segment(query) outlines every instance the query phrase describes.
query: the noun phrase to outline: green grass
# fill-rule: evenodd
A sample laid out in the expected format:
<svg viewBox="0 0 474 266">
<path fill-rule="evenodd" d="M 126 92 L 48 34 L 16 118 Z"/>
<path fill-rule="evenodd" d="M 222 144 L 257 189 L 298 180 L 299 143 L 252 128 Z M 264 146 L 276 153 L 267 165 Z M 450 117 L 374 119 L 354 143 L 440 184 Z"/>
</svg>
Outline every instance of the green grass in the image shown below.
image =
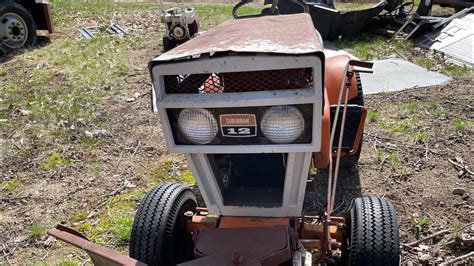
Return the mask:
<svg viewBox="0 0 474 266">
<path fill-rule="evenodd" d="M 21 183 L 18 179 L 11 179 L 13 180 L 6 181 L 2 183 L 1 190 L 6 193 L 11 193 L 15 191 L 20 187 Z"/>
<path fill-rule="evenodd" d="M 83 265 L 85 264 L 81 261 L 76 259 L 66 259 L 62 260 L 56 260 L 52 262 L 38 262 L 32 265 L 37 266 L 78 266 Z"/>
<path fill-rule="evenodd" d="M 41 162 L 38 166 L 39 169 L 47 170 L 51 170 L 68 165 L 70 162 L 63 157 L 61 153 L 56 152 L 52 152 L 45 160 Z"/>
<path fill-rule="evenodd" d="M 164 4 L 154 3 L 121 3 L 108 0 L 97 0 L 92 2 L 61 0 L 51 0 L 53 8 L 53 18 L 56 24 L 66 28 L 78 27 L 77 22 L 81 23 L 81 27 L 92 26 L 86 24 L 90 18 L 98 25 L 104 25 L 109 24 L 115 19 L 114 14 L 118 12 L 123 13 L 137 13 L 151 12 L 155 14 L 155 19 L 160 20 L 161 10 L 176 6 L 187 7 L 191 5 L 178 3 L 174 4 L 168 3 Z M 211 27 L 219 24 L 226 20 L 233 19 L 232 14 L 233 5 L 192 4 L 195 9 L 200 20 L 201 29 L 206 30 Z M 239 15 L 254 14 L 259 14 L 263 6 L 243 6 L 239 11 Z"/>
<path fill-rule="evenodd" d="M 105 244 L 114 243 L 114 245 L 127 244 L 129 243 L 134 214 L 137 207 L 137 203 L 143 194 L 135 193 L 130 193 L 116 196 L 112 198 L 110 202 L 95 215 L 90 220 L 86 220 L 87 215 L 85 211 L 78 211 L 74 216 L 73 220 L 80 223 L 73 228 L 86 235 L 90 239 L 98 243 Z"/>
<path fill-rule="evenodd" d="M 156 169 L 153 174 L 153 178 L 158 181 L 173 182 L 178 182 L 191 185 L 195 184 L 195 179 L 190 170 L 186 169 L 179 165 L 180 160 L 176 160 L 172 158 L 167 158 L 158 164 Z"/>
<path fill-rule="evenodd" d="M 29 235 L 28 236 L 28 242 L 31 244 L 33 244 L 41 238 L 46 231 L 46 226 L 38 224 L 35 224 L 31 226 L 28 231 Z"/>
<path fill-rule="evenodd" d="M 362 33 L 356 35 L 342 38 L 335 41 L 335 44 L 338 48 L 345 49 L 352 53 L 361 59 L 366 60 L 371 60 L 377 58 L 381 58 L 386 57 L 392 55 L 400 55 L 405 54 L 407 50 L 411 49 L 413 46 L 412 42 L 393 39 L 388 39 L 378 36 L 366 33 Z"/>
<path fill-rule="evenodd" d="M 132 190 L 128 193 L 123 194 L 113 197 L 110 202 L 89 219 L 88 218 L 89 213 L 85 210 L 78 210 L 71 218 L 75 229 L 82 233 L 95 242 L 105 244 L 109 243 L 122 244 L 127 244 L 130 238 L 134 215 L 139 201 L 144 197 L 146 192 L 157 185 L 168 182 L 178 182 L 191 185 L 195 184 L 195 180 L 190 170 L 186 169 L 182 166 L 177 158 L 169 157 L 158 163 L 157 168 L 154 172 L 152 179 L 147 182 L 146 186 Z"/>
<path fill-rule="evenodd" d="M 465 122 L 461 120 L 457 120 L 454 122 L 454 126 L 457 131 L 464 132 L 466 130 L 467 126 L 466 122 Z"/>
<path fill-rule="evenodd" d="M 456 78 L 462 78 L 473 77 L 473 70 L 467 66 L 466 65 L 460 66 L 461 65 L 451 64 L 449 63 L 445 65 L 441 71 L 443 73 L 451 77 Z"/>
<path fill-rule="evenodd" d="M 380 115 L 380 113 L 376 111 L 370 111 L 367 113 L 367 117 L 370 123 L 371 122 L 375 122 L 379 119 Z"/>
<path fill-rule="evenodd" d="M 421 130 L 412 135 L 413 140 L 418 143 L 425 143 L 428 139 L 428 133 L 422 130 Z"/>
<path fill-rule="evenodd" d="M 429 58 L 423 57 L 415 57 L 413 61 L 416 64 L 430 70 L 431 69 L 435 66 L 436 66 L 436 62 L 433 60 Z"/>
</svg>

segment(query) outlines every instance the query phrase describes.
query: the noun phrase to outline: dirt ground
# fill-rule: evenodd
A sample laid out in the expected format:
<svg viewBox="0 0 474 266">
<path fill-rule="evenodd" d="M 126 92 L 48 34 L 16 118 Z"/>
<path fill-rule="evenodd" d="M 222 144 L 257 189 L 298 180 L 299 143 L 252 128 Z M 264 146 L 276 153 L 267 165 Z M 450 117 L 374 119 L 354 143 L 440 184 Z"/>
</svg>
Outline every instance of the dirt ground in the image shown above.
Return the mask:
<svg viewBox="0 0 474 266">
<path fill-rule="evenodd" d="M 96 105 L 94 113 L 90 118 L 60 119 L 53 126 L 59 128 L 55 135 L 46 134 L 39 117 L 23 111 L 26 107 L 13 102 L 4 110 L 2 119 L 16 122 L 2 128 L 0 158 L 1 185 L 0 190 L 0 264 L 73 265 L 90 264 L 88 257 L 79 250 L 56 241 L 45 234 L 46 229 L 60 223 L 72 226 L 96 242 L 126 253 L 129 234 L 135 207 L 145 191 L 158 184 L 171 181 L 188 181 L 186 162 L 181 155 L 168 155 L 157 116 L 151 112 L 150 99 L 151 86 L 147 66 L 148 61 L 163 52 L 159 35 L 163 32 L 151 11 L 146 11 L 140 16 L 126 12 L 117 12 L 116 17 L 139 35 L 149 35 L 158 37 L 137 44 L 125 53 L 130 68 L 120 78 L 104 85 L 84 88 L 94 95 L 104 95 L 102 103 Z M 336 212 L 346 211 L 352 198 L 361 195 L 376 195 L 390 200 L 397 210 L 403 247 L 402 262 L 408 264 L 438 264 L 473 251 L 474 229 L 471 221 L 474 216 L 473 179 L 474 86 L 472 79 L 452 80 L 449 85 L 413 89 L 401 92 L 366 96 L 366 105 L 370 112 L 367 120 L 359 168 L 341 172 Z M 43 85 L 54 99 L 54 87 L 73 82 L 74 74 L 31 56 L 36 51 L 28 51 L 3 60 L 0 73 L 0 84 L 14 81 L 20 83 L 25 89 L 20 95 L 38 93 L 36 88 L 29 88 L 28 83 L 35 69 L 46 68 L 52 76 Z M 51 43 L 77 40 L 75 29 L 59 27 L 58 33 L 51 35 Z M 325 204 L 318 196 L 309 191 L 305 203 L 305 212 L 315 213 Z M 444 234 L 419 244 L 409 243 L 443 230 Z M 316 191 L 325 191 L 326 180 L 316 175 Z M 84 132 L 95 130 L 107 130 L 91 138 Z M 78 20 L 79 25 L 87 24 Z"/>
</svg>

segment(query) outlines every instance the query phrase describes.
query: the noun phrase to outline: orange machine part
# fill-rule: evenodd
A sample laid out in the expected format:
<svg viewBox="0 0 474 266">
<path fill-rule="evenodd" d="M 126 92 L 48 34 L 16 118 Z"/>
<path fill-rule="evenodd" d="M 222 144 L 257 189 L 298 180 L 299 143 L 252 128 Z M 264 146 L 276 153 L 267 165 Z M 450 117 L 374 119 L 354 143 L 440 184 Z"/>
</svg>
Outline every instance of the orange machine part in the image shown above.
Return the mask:
<svg viewBox="0 0 474 266">
<path fill-rule="evenodd" d="M 325 68 L 325 75 L 324 80 L 325 84 L 325 88 L 328 92 L 329 99 L 329 103 L 332 105 L 337 104 L 341 83 L 345 75 L 344 71 L 347 63 L 350 59 L 350 55 L 341 55 L 332 57 L 326 59 Z M 358 94 L 357 82 L 355 74 L 352 79 L 352 84 L 349 93 L 349 100 L 356 98 Z M 342 97 L 342 99 L 345 99 L 345 91 Z"/>
<path fill-rule="evenodd" d="M 324 91 L 324 113 L 322 118 L 321 133 L 321 147 L 320 151 L 313 154 L 313 164 L 315 168 L 325 168 L 329 166 L 329 156 L 330 134 L 330 107 L 328 95 L 328 91 L 326 88 Z"/>
<path fill-rule="evenodd" d="M 243 217 L 227 216 L 223 216 L 220 221 L 219 228 L 242 228 L 265 227 L 271 227 L 279 225 L 283 225 L 288 226 L 289 224 L 289 217 L 276 218 L 256 217 Z"/>
</svg>

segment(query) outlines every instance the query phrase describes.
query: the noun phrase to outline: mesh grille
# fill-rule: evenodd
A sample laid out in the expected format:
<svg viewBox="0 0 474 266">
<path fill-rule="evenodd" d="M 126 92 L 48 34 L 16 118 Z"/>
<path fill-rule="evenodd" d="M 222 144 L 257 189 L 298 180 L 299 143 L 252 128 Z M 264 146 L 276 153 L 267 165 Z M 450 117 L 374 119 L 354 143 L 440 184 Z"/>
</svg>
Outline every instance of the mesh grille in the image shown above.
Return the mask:
<svg viewBox="0 0 474 266">
<path fill-rule="evenodd" d="M 165 89 L 166 93 L 221 93 L 277 90 L 309 88 L 313 86 L 313 75 L 311 67 L 304 69 L 267 70 L 266 71 L 240 72 L 203 74 L 177 75 L 172 75 L 164 76 Z"/>
</svg>

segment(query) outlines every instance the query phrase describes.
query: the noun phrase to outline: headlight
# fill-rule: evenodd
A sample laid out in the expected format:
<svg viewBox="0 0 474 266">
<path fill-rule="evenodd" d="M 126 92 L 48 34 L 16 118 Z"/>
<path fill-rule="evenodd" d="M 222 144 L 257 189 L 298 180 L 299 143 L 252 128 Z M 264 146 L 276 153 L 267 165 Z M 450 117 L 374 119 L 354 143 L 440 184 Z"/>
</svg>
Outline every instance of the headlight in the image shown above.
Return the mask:
<svg viewBox="0 0 474 266">
<path fill-rule="evenodd" d="M 205 109 L 189 108 L 191 109 L 185 109 L 180 112 L 178 117 L 178 121 L 179 129 L 190 142 L 197 144 L 207 144 L 211 142 L 216 136 L 218 132 L 218 127 L 217 122 L 215 118 L 212 113 Z"/>
<path fill-rule="evenodd" d="M 261 123 L 261 129 L 266 138 L 275 143 L 279 144 L 290 143 L 296 140 L 303 133 L 304 129 L 304 121 L 303 117 L 301 113 L 296 107 L 292 106 L 275 106 L 268 109 L 263 116 Z"/>
</svg>

